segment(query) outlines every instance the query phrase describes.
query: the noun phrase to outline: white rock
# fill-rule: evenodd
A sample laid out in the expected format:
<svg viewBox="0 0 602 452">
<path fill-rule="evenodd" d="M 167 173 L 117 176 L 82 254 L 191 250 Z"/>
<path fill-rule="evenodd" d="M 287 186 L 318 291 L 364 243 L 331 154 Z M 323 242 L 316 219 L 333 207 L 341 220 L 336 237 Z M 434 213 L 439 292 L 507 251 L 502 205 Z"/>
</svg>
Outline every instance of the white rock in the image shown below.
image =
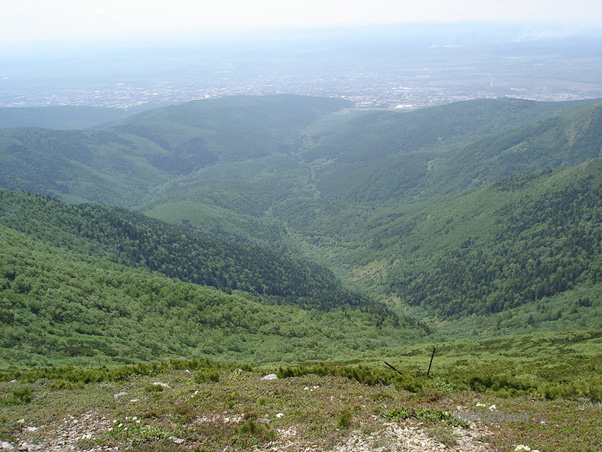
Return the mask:
<svg viewBox="0 0 602 452">
<path fill-rule="evenodd" d="M 267 381 L 276 380 L 278 379 L 277 375 L 273 374 L 269 374 L 259 379 L 262 380 Z"/>
<path fill-rule="evenodd" d="M 0 448 L 1 450 L 10 451 L 14 451 L 15 449 L 15 447 L 11 444 L 7 442 L 1 442 L 0 444 Z"/>
</svg>

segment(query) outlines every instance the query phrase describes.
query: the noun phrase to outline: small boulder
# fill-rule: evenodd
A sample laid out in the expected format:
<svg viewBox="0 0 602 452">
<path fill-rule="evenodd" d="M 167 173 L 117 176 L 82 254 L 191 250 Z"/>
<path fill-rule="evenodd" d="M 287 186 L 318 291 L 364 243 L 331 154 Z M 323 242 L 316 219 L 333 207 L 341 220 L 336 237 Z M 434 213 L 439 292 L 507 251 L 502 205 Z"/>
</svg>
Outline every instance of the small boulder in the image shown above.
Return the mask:
<svg viewBox="0 0 602 452">
<path fill-rule="evenodd" d="M 277 380 L 278 378 L 276 374 L 269 374 L 259 379 L 261 380 L 268 381 Z"/>
</svg>

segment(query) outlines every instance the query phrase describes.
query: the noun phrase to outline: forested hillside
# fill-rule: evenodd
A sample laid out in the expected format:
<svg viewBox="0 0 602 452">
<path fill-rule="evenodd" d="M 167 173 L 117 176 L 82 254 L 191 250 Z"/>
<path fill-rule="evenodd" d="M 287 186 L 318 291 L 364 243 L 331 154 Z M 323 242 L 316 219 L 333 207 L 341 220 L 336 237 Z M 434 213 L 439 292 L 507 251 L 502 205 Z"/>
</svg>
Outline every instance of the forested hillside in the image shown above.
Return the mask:
<svg viewBox="0 0 602 452">
<path fill-rule="evenodd" d="M 529 304 L 533 310 L 531 320 L 549 321 L 559 319 L 564 311 L 580 311 L 581 317 L 593 314 L 588 308 L 595 307 L 597 313 L 602 306 L 598 290 L 589 298 L 587 292 L 602 284 L 602 160 L 596 159 L 573 168 L 527 173 L 503 179 L 485 188 L 448 195 L 421 203 L 389 210 L 375 217 L 366 226 L 365 245 L 352 253 L 357 266 L 350 270 L 357 275 L 362 275 L 366 283 L 398 299 L 398 303 L 410 305 L 432 317 L 459 317 L 473 315 L 489 315 Z M 563 307 L 549 302 L 552 298 L 566 293 L 567 304 Z"/>
<path fill-rule="evenodd" d="M 359 307 L 382 321 L 392 315 L 374 297 L 396 309 L 448 330 L 451 324 L 494 332 L 519 327 L 548 329 L 595 326 L 600 306 L 601 263 L 602 103 L 540 103 L 507 99 L 470 101 L 411 112 L 353 110 L 347 101 L 293 96 L 218 98 L 146 111 L 92 131 L 59 131 L 30 128 L 0 130 L 0 187 L 49 194 L 69 202 L 97 201 L 106 204 L 69 204 L 43 196 L 5 191 L 0 192 L 0 224 L 53 246 L 138 269 L 158 272 L 183 281 L 251 294 L 273 303 L 325 311 Z M 163 222 L 109 205 L 133 208 Z"/>
<path fill-rule="evenodd" d="M 156 271 L 170 277 L 197 284 L 230 290 L 241 290 L 255 294 L 278 297 L 279 302 L 287 302 L 327 311 L 343 305 L 358 306 L 368 310 L 383 312 L 383 307 L 358 294 L 344 289 L 330 270 L 307 261 L 295 260 L 258 247 L 237 245 L 205 239 L 194 229 L 170 225 L 124 209 L 90 204 L 70 205 L 45 196 L 4 190 L 0 190 L 0 223 L 43 241 L 77 252 L 110 260 L 123 265 Z"/>
<path fill-rule="evenodd" d="M 127 118 L 112 125 L 107 130 L 129 136 L 141 137 L 157 144 L 166 151 L 164 155 L 156 157 L 154 164 L 165 171 L 181 174 L 187 174 L 197 169 L 219 161 L 231 161 L 251 159 L 274 154 L 293 152 L 297 150 L 302 131 L 323 116 L 353 106 L 351 102 L 340 99 L 284 95 L 260 97 L 255 96 L 234 97 L 196 101 L 149 111 Z"/>
<path fill-rule="evenodd" d="M 242 361 L 286 361 L 351 356 L 360 352 L 398 344 L 424 334 L 413 324 L 384 311 L 372 312 L 343 305 L 330 311 L 306 310 L 291 304 L 275 305 L 246 293 L 228 294 L 216 289 L 182 282 L 157 273 L 133 269 L 52 245 L 0 224 L 0 320 L 3 324 L 0 339 L 0 361 L 3 365 L 39 365 L 64 364 L 95 365 L 109 363 L 129 363 L 174 357 L 211 356 Z"/>
<path fill-rule="evenodd" d="M 495 135 L 457 149 L 442 156 L 433 163 L 428 175 L 429 194 L 449 192 L 468 187 L 485 185 L 510 175 L 549 168 L 573 166 L 592 158 L 602 158 L 602 103 L 594 103 L 567 112 L 540 122 L 505 133 Z"/>
<path fill-rule="evenodd" d="M 3 188 L 26 190 L 38 193 L 59 196 L 71 202 L 95 201 L 118 205 L 133 206 L 139 203 L 159 184 L 167 182 L 168 176 L 147 162 L 146 157 L 162 152 L 156 145 L 143 139 L 124 139 L 113 133 L 102 131 L 66 131 L 30 128 L 0 129 L 0 182 Z"/>
<path fill-rule="evenodd" d="M 549 104 L 514 100 L 483 100 L 456 104 L 408 113 L 344 111 L 322 116 L 303 131 L 298 150 L 290 154 L 271 154 L 234 162 L 222 162 L 168 182 L 155 192 L 152 201 L 142 208 L 150 215 L 168 221 L 189 222 L 219 237 L 233 236 L 240 240 L 251 240 L 266 246 L 298 250 L 298 241 L 314 243 L 316 234 L 328 242 L 343 229 L 353 229 L 365 211 L 426 198 L 442 193 L 494 181 L 497 170 L 486 180 L 483 171 L 491 171 L 488 161 L 477 154 L 462 156 L 476 167 L 466 176 L 459 157 L 450 158 L 446 156 L 490 135 L 502 137 L 514 133 L 513 127 L 524 126 L 555 115 L 564 119 L 571 107 L 594 120 L 599 111 L 566 103 Z M 572 159 L 564 158 L 563 150 L 557 146 L 554 159 L 572 165 L 600 155 L 596 148 L 581 152 Z M 546 168 L 546 162 L 531 163 L 531 167 Z M 308 224 L 309 231 L 297 229 L 299 222 Z M 566 134 L 575 131 L 566 120 Z M 320 254 L 331 254 L 326 249 L 321 248 Z M 337 216 L 340 211 L 346 212 L 342 218 Z M 286 225 L 286 232 L 277 226 Z"/>
<path fill-rule="evenodd" d="M 321 116 L 352 105 L 344 100 L 291 96 L 271 96 L 266 98 L 254 97 L 241 97 L 192 102 L 176 106 L 156 109 L 136 115 L 113 126 L 94 131 L 72 131 L 31 128 L 8 128 L 0 130 L 0 186 L 11 189 L 22 189 L 55 196 L 74 202 L 92 201 L 132 208 L 149 202 L 154 191 L 170 180 L 192 173 L 219 162 L 252 159 L 276 153 L 287 153 L 297 148 L 300 131 Z"/>
<path fill-rule="evenodd" d="M 511 174 L 559 166 L 573 166 L 588 159 L 601 157 L 600 127 L 602 120 L 602 104 L 581 106 L 569 111 L 558 109 L 553 111 L 550 105 L 511 100 L 482 101 L 454 104 L 412 113 L 405 119 L 389 112 L 365 114 L 349 120 L 348 127 L 319 139 L 303 156 L 313 161 L 322 158 L 333 159 L 323 166 L 315 162 L 319 189 L 324 199 L 353 202 L 409 202 L 474 186 L 481 186 Z"/>
</svg>

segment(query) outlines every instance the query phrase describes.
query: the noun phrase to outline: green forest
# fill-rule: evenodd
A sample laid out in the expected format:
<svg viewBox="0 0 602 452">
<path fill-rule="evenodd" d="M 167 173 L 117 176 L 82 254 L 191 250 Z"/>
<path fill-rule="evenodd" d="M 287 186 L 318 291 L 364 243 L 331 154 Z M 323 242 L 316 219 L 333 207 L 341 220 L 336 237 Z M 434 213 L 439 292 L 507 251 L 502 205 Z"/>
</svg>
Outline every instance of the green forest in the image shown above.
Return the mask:
<svg viewBox="0 0 602 452">
<path fill-rule="evenodd" d="M 337 358 L 413 340 L 429 341 L 457 337 L 600 328 L 602 262 L 600 245 L 602 237 L 602 104 L 593 101 L 545 103 L 506 99 L 463 102 L 409 112 L 353 110 L 353 104 L 344 100 L 282 95 L 223 98 L 152 109 L 125 117 L 98 110 L 82 111 L 82 118 L 95 125 L 86 131 L 65 126 L 74 116 L 71 110 L 47 111 L 56 123 L 45 122 L 42 111 L 3 113 L 7 126 L 0 130 L 0 221 L 2 228 L 2 315 L 6 350 L 21 350 L 10 363 L 26 362 L 34 349 L 42 350 L 32 362 L 104 361 L 127 362 L 153 357 L 217 356 L 280 361 Z M 277 336 L 297 345 L 273 356 L 262 355 Z M 138 345 L 125 345 L 126 330 L 140 337 Z M 302 352 L 299 343 L 315 341 Z"/>
<path fill-rule="evenodd" d="M 375 225 L 366 236 L 369 246 L 357 249 L 354 254 L 362 265 L 385 258 L 388 262 L 383 268 L 383 291 L 397 296 L 408 304 L 435 311 L 444 318 L 477 314 L 491 314 L 512 309 L 527 302 L 536 302 L 536 316 L 544 311 L 550 298 L 578 287 L 597 287 L 602 276 L 601 246 L 602 240 L 602 160 L 594 160 L 574 168 L 527 173 L 502 179 L 490 186 L 473 191 L 463 192 L 414 205 L 410 208 L 390 209 L 386 215 L 398 217 L 384 225 Z M 588 308 L 593 301 L 586 298 L 578 303 Z M 393 239 L 402 235 L 403 241 Z"/>
<path fill-rule="evenodd" d="M 189 283 L 147 270 L 136 269 L 54 246 L 1 225 L 0 238 L 3 254 L 0 263 L 0 318 L 2 322 L 1 357 L 4 365 L 30 365 L 69 364 L 88 365 L 131 363 L 171 357 L 198 356 L 219 356 L 243 362 L 272 360 L 289 362 L 300 359 L 326 359 L 400 344 L 425 335 L 415 322 L 401 319 L 383 307 L 353 306 L 342 295 L 340 304 L 325 311 L 317 307 L 299 306 L 287 299 L 263 298 L 243 291 L 223 290 Z"/>
</svg>

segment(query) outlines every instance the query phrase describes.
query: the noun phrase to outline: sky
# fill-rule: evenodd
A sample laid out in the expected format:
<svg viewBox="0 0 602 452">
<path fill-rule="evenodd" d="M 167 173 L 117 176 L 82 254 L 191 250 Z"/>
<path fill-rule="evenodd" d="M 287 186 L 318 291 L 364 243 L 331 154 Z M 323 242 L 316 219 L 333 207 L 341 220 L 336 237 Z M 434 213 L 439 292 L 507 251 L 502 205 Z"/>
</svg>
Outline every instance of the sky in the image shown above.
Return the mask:
<svg viewBox="0 0 602 452">
<path fill-rule="evenodd" d="M 489 21 L 495 20 L 512 21 L 552 21 L 571 29 L 599 27 L 602 22 L 602 0 L 596 0 L 0 0 L 0 42 L 2 46 L 26 42 L 66 40 L 114 40 L 196 36 L 222 32 L 244 32 L 252 30 L 277 30 L 407 23 L 430 22 Z"/>
</svg>

